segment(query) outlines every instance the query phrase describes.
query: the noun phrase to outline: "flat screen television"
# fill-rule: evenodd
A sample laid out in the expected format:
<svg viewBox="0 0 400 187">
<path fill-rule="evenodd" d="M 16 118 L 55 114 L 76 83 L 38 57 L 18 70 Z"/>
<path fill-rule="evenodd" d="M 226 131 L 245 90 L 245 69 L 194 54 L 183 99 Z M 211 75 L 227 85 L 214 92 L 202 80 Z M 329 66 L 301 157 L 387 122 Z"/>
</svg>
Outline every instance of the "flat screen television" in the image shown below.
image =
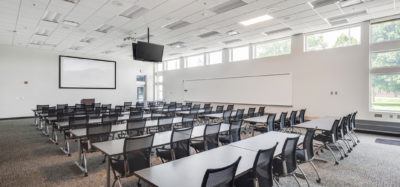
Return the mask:
<svg viewBox="0 0 400 187">
<path fill-rule="evenodd" d="M 154 44 L 152 43 L 142 42 L 138 41 L 140 42 L 134 43 L 132 44 L 133 54 L 134 59 L 137 60 L 155 62 L 162 62 L 163 53 L 164 47 L 163 45 Z"/>
</svg>

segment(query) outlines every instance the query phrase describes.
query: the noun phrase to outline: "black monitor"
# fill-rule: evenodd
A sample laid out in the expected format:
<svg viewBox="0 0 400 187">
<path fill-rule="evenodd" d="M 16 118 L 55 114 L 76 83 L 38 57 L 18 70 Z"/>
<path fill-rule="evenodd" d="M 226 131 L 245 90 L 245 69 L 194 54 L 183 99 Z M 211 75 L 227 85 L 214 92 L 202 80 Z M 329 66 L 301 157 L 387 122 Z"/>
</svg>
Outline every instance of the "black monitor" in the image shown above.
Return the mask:
<svg viewBox="0 0 400 187">
<path fill-rule="evenodd" d="M 139 41 L 138 43 L 134 43 L 132 44 L 133 52 L 133 56 L 135 60 L 147 61 L 156 62 L 162 62 L 163 53 L 164 47 L 163 45 L 154 44 L 145 42 L 141 42 Z"/>
</svg>

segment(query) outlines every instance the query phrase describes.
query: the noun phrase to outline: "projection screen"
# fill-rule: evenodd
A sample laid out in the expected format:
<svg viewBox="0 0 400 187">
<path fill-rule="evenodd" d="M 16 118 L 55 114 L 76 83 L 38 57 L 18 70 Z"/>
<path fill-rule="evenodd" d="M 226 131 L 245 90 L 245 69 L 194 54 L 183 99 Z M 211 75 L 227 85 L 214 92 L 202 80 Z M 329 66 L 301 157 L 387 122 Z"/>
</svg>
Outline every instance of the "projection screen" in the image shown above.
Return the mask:
<svg viewBox="0 0 400 187">
<path fill-rule="evenodd" d="M 59 88 L 87 89 L 116 89 L 116 61 L 111 61 L 95 59 L 91 59 L 75 57 L 65 56 L 59 56 Z"/>
</svg>

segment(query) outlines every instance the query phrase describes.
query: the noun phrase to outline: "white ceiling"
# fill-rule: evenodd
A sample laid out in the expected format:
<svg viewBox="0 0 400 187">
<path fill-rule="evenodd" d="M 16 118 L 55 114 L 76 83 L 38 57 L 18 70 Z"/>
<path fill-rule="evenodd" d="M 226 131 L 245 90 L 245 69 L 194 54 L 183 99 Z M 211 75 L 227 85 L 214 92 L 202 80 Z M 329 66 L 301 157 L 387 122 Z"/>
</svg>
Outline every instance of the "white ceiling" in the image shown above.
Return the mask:
<svg viewBox="0 0 400 187">
<path fill-rule="evenodd" d="M 22 46 L 52 50 L 60 52 L 66 52 L 71 51 L 89 55 L 104 55 L 113 58 L 133 58 L 129 41 L 122 40 L 128 36 L 135 37 L 143 37 L 147 31 L 147 27 L 150 27 L 151 35 L 150 42 L 164 45 L 176 42 L 183 42 L 184 48 L 165 46 L 164 59 L 169 59 L 184 55 L 197 53 L 262 41 L 288 36 L 295 34 L 315 31 L 332 27 L 326 19 L 332 17 L 362 10 L 367 10 L 369 14 L 348 19 L 349 24 L 357 23 L 367 20 L 393 15 L 400 13 L 400 0 L 364 0 L 364 3 L 345 8 L 341 8 L 337 3 L 318 8 L 312 9 L 307 0 L 242 0 L 247 5 L 218 14 L 212 11 L 214 7 L 233 0 L 66 0 L 0 0 L 0 44 Z M 269 21 L 249 26 L 242 26 L 238 22 L 266 14 L 270 15 L 275 18 Z M 142 14 L 135 15 L 131 18 L 124 17 L 119 15 L 133 6 L 148 9 Z M 191 23 L 183 27 L 173 30 L 163 27 L 176 21 L 183 21 Z M 293 30 L 268 36 L 262 33 L 289 27 Z M 206 38 L 201 38 L 197 36 L 211 31 L 216 31 L 220 33 Z M 53 14 L 57 14 L 55 22 L 43 21 L 44 17 Z M 65 25 L 64 20 L 80 23 L 77 27 Z M 227 45 L 222 42 L 240 38 L 242 41 Z M 112 26 L 106 33 L 95 31 L 102 26 L 106 28 Z M 225 33 L 231 30 L 237 31 L 241 34 L 230 36 Z M 117 46 L 127 44 L 124 48 Z M 92 42 L 81 42 L 86 39 Z M 195 51 L 196 47 L 201 49 Z"/>
</svg>

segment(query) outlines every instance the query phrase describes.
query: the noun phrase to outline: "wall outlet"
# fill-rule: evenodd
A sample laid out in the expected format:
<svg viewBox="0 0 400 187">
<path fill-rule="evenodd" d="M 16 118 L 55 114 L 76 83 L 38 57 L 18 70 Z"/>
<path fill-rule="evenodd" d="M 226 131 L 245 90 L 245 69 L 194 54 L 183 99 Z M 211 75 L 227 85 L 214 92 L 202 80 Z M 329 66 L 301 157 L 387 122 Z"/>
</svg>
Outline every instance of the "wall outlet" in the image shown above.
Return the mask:
<svg viewBox="0 0 400 187">
<path fill-rule="evenodd" d="M 382 114 L 374 114 L 374 117 L 377 118 L 382 118 Z"/>
<path fill-rule="evenodd" d="M 389 118 L 393 118 L 393 114 L 391 114 L 390 113 Z"/>
</svg>

